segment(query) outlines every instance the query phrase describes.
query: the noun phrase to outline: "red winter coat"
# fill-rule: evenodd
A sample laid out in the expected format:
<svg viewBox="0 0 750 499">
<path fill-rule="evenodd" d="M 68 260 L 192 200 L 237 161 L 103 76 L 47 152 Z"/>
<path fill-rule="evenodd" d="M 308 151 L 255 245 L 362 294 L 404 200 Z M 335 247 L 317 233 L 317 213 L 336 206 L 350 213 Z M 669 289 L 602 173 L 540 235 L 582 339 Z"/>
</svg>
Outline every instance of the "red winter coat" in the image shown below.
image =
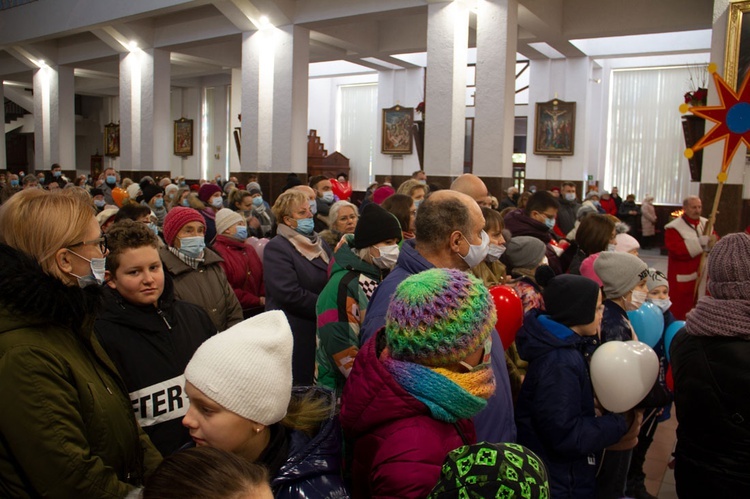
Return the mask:
<svg viewBox="0 0 750 499">
<path fill-rule="evenodd" d="M 618 210 L 617 205 L 614 199 L 611 196 L 608 200 L 600 199 L 600 203 L 601 207 L 605 210 L 606 214 L 609 214 L 614 216 L 618 216 Z"/>
<path fill-rule="evenodd" d="M 354 443 L 352 472 L 353 498 L 385 497 L 416 498 L 425 498 L 438 481 L 443 461 L 449 452 L 463 445 L 475 443 L 476 437 L 472 420 L 459 420 L 455 425 L 432 418 L 428 407 L 404 390 L 384 367 L 376 355 L 376 342 L 384 335 L 382 330 L 362 347 L 357 356 L 352 370 L 344 386 L 340 418 L 343 431 Z"/>
<path fill-rule="evenodd" d="M 260 297 L 265 297 L 265 288 L 263 280 L 263 268 L 259 257 L 252 247 L 232 237 L 222 235 L 218 235 L 212 247 L 224 260 L 220 264 L 243 309 L 247 309 L 260 306 Z"/>
</svg>

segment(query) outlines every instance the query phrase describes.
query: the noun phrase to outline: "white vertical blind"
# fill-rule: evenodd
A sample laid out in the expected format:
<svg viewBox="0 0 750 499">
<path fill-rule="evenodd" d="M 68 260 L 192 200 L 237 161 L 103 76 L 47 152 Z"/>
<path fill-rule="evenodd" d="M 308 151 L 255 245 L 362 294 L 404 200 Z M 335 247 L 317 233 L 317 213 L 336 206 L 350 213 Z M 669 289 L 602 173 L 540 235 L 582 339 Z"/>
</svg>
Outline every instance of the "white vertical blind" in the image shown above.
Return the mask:
<svg viewBox="0 0 750 499">
<path fill-rule="evenodd" d="M 685 146 L 679 110 L 685 92 L 692 89 L 688 88 L 690 73 L 686 67 L 669 67 L 631 70 L 614 70 L 611 79 L 607 150 L 604 185 L 607 189 L 617 185 L 621 196 L 633 193 L 639 203 L 647 193 L 654 195 L 656 203 L 679 203 L 689 194 L 690 178 L 688 163 L 684 155 Z"/>
<path fill-rule="evenodd" d="M 373 179 L 372 168 L 375 154 L 377 150 L 377 84 L 363 84 L 361 85 L 343 85 L 339 87 L 339 96 L 337 136 L 338 150 L 350 159 L 350 180 L 354 190 L 365 190 Z"/>
</svg>

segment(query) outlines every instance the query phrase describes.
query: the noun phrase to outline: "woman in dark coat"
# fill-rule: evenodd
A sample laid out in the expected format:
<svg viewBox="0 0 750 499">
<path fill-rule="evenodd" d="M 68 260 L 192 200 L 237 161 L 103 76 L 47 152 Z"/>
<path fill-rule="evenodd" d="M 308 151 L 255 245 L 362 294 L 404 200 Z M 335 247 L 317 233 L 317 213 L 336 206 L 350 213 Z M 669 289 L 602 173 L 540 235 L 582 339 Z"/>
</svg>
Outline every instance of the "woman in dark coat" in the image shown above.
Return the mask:
<svg viewBox="0 0 750 499">
<path fill-rule="evenodd" d="M 125 497 L 161 462 L 161 456 L 137 425 L 128 393 L 119 375 L 93 334 L 94 315 L 100 307 L 106 245 L 92 207 L 76 195 L 31 189 L 15 195 L 0 211 L 0 385 L 0 397 L 3 401 L 0 421 L 0 497 Z"/>
<path fill-rule="evenodd" d="M 737 233 L 726 236 L 713 247 L 708 259 L 708 287 L 710 295 L 701 298 L 694 309 L 687 314 L 686 327 L 676 334 L 671 346 L 671 358 L 674 380 L 676 412 L 678 420 L 675 477 L 678 496 L 684 498 L 720 497 L 725 499 L 746 498 L 750 489 L 750 357 L 750 268 L 747 263 L 750 258 L 750 234 Z"/>
<path fill-rule="evenodd" d="M 266 288 L 266 310 L 280 310 L 284 312 L 291 326 L 294 338 L 293 370 L 294 385 L 312 385 L 314 380 L 316 341 L 316 302 L 328 279 L 328 266 L 332 253 L 330 248 L 313 230 L 313 221 L 307 197 L 303 192 L 292 190 L 279 195 L 272 209 L 278 222 L 277 235 L 265 246 L 263 266 Z"/>
</svg>

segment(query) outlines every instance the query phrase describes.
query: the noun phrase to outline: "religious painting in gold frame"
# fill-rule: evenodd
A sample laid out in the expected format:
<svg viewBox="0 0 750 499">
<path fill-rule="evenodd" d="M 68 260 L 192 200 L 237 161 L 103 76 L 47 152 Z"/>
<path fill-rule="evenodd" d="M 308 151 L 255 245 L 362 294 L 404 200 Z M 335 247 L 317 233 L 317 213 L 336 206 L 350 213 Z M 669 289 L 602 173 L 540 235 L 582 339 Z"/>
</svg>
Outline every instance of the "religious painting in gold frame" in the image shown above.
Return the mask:
<svg viewBox="0 0 750 499">
<path fill-rule="evenodd" d="M 120 125 L 112 122 L 104 126 L 105 152 L 105 156 L 112 157 L 120 156 Z"/>
<path fill-rule="evenodd" d="M 191 119 L 182 118 L 174 121 L 174 155 L 182 156 L 184 157 L 193 155 L 193 120 Z"/>
<path fill-rule="evenodd" d="M 731 88 L 735 89 L 741 84 L 742 80 L 750 68 L 750 15 L 744 15 L 750 11 L 750 1 L 743 1 L 730 4 L 727 29 L 724 80 L 729 84 Z"/>
<path fill-rule="evenodd" d="M 534 154 L 549 156 L 562 156 L 574 154 L 575 127 L 576 103 L 563 101 L 559 99 L 554 99 L 550 101 L 536 103 L 536 114 L 534 148 Z"/>
<path fill-rule="evenodd" d="M 414 108 L 407 108 L 396 105 L 396 106 L 382 110 L 383 114 L 382 119 L 382 143 L 381 152 L 384 154 L 393 154 L 397 155 L 412 154 L 413 130 L 412 124 L 413 122 Z"/>
</svg>

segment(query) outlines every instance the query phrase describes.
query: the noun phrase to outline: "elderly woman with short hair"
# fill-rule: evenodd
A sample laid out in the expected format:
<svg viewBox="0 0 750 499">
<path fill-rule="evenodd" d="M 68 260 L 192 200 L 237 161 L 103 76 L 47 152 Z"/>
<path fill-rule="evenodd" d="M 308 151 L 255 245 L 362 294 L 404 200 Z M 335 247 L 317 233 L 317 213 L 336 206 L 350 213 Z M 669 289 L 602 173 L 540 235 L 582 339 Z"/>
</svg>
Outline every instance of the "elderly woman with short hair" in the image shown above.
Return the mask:
<svg viewBox="0 0 750 499">
<path fill-rule="evenodd" d="M 293 362 L 293 377 L 295 385 L 312 385 L 314 376 L 316 341 L 316 302 L 328 279 L 328 266 L 332 253 L 330 248 L 313 229 L 314 224 L 306 193 L 289 189 L 278 197 L 272 209 L 278 223 L 277 234 L 265 247 L 263 265 L 266 289 L 266 310 L 280 310 L 285 313 L 292 329 L 294 339 Z"/>
<path fill-rule="evenodd" d="M 345 234 L 354 234 L 359 218 L 359 214 L 356 206 L 347 201 L 337 201 L 331 207 L 329 213 L 330 229 L 321 231 L 320 236 L 330 247 L 334 248 Z"/>
</svg>

